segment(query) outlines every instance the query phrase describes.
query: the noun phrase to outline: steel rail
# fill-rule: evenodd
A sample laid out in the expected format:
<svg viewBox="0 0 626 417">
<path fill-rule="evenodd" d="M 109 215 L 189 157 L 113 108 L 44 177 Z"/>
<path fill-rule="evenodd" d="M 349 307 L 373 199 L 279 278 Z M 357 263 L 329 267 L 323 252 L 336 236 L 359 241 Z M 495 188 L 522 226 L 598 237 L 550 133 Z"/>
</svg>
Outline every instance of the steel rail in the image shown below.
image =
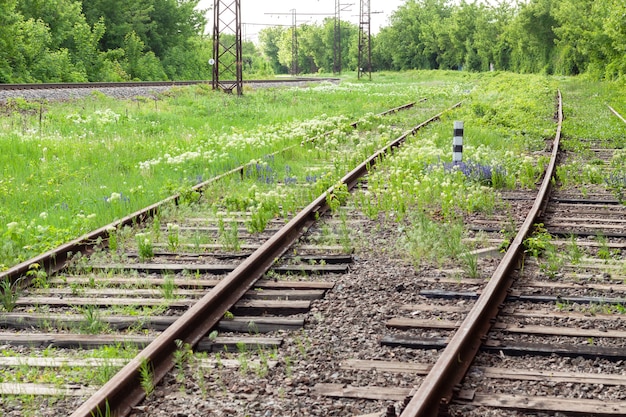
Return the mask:
<svg viewBox="0 0 626 417">
<path fill-rule="evenodd" d="M 626 123 L 626 119 L 621 115 L 612 107 L 609 105 L 607 105 L 610 111 L 616 116 L 623 122 Z"/>
<path fill-rule="evenodd" d="M 562 97 L 559 90 L 558 94 L 557 127 L 550 162 L 547 168 L 535 202 L 515 238 L 480 296 L 440 356 L 437 361 L 403 411 L 400 417 L 437 417 L 441 406 L 446 407 L 451 400 L 455 389 L 461 382 L 492 325 L 509 290 L 512 282 L 510 271 L 519 259 L 524 240 L 532 230 L 533 225 L 543 209 L 548 198 L 552 179 L 554 175 L 561 134 L 563 117 L 562 106 Z"/>
<path fill-rule="evenodd" d="M 52 89 L 74 89 L 97 88 L 113 88 L 136 87 L 167 87 L 203 84 L 210 84 L 211 80 L 191 80 L 189 81 L 156 81 L 134 82 L 104 82 L 82 83 L 37 83 L 7 84 L 0 84 L 0 90 L 29 90 Z M 297 78 L 292 78 L 260 80 L 244 80 L 243 84 L 261 84 L 266 83 L 273 84 L 303 82 L 313 82 L 330 81 L 334 82 L 341 81 L 337 78 L 309 78 L 299 77 Z"/>
<path fill-rule="evenodd" d="M 73 413 L 70 417 L 90 417 L 107 413 L 116 417 L 126 416 L 144 399 L 146 394 L 141 385 L 140 368 L 148 364 L 153 371 L 154 384 L 158 383 L 173 368 L 173 356 L 177 348 L 177 341 L 194 346 L 214 327 L 223 316 L 263 275 L 282 254 L 322 215 L 329 210 L 328 199 L 335 189 L 331 186 L 291 220 L 249 257 L 187 311 L 123 368 L 108 382 Z M 409 135 L 415 134 L 419 129 L 440 118 L 443 113 L 459 106 L 461 102 L 420 124 L 377 151 L 339 181 L 350 189 L 385 155 L 403 143 Z"/>
</svg>

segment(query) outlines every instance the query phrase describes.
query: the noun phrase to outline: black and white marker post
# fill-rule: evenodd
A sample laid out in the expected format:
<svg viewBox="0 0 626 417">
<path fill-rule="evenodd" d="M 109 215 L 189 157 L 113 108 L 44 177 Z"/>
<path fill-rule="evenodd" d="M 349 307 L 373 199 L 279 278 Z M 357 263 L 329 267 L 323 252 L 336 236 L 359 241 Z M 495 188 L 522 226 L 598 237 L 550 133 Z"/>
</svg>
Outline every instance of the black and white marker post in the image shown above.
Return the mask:
<svg viewBox="0 0 626 417">
<path fill-rule="evenodd" d="M 462 162 L 463 145 L 464 125 L 464 121 L 455 121 L 454 124 L 453 149 L 453 157 L 452 162 L 455 164 Z"/>
</svg>

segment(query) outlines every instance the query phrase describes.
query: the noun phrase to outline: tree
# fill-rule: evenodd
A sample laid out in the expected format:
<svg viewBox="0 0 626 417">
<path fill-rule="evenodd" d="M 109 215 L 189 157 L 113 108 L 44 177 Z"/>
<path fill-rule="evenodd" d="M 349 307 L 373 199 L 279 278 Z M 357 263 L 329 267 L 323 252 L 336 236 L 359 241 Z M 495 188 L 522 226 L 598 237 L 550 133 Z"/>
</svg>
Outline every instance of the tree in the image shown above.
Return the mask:
<svg viewBox="0 0 626 417">
<path fill-rule="evenodd" d="M 269 62 L 272 69 L 275 74 L 285 74 L 289 72 L 289 66 L 284 65 L 279 59 L 280 43 L 286 29 L 282 27 L 269 27 L 261 30 L 259 34 L 260 50 Z"/>
<path fill-rule="evenodd" d="M 391 26 L 388 31 L 381 32 L 382 42 L 388 46 L 393 68 L 401 70 L 410 69 L 433 69 L 439 66 L 438 60 L 440 49 L 440 41 L 438 37 L 440 31 L 439 22 L 444 21 L 451 15 L 451 9 L 446 0 L 408 0 L 405 4 L 396 10 L 391 17 Z"/>
<path fill-rule="evenodd" d="M 80 24 L 85 23 L 85 18 L 82 14 L 82 5 L 80 1 L 76 0 L 18 0 L 18 9 L 25 20 L 31 19 L 36 20 L 40 20 L 48 26 L 50 34 L 49 47 L 53 50 L 64 48 L 71 48 L 71 44 L 72 32 L 76 24 Z"/>
<path fill-rule="evenodd" d="M 18 52 L 16 35 L 18 32 L 19 25 L 22 20 L 21 16 L 15 11 L 17 0 L 5 0 L 0 3 L 0 82 L 5 83 L 12 82 L 15 76 L 16 71 L 23 67 L 22 57 Z"/>
<path fill-rule="evenodd" d="M 513 21 L 506 35 L 511 45 L 511 69 L 523 73 L 553 72 L 553 59 L 556 49 L 556 35 L 553 28 L 558 25 L 552 14 L 553 6 L 557 0 L 531 0 L 527 3 L 522 3 L 517 16 Z"/>
<path fill-rule="evenodd" d="M 611 41 L 610 37 L 605 30 L 605 24 L 608 20 L 611 13 L 605 3 L 597 6 L 593 0 L 579 0 L 575 2 L 568 0 L 561 0 L 554 9 L 553 13 L 558 24 L 555 30 L 557 37 L 556 43 L 559 49 L 557 63 L 559 72 L 566 74 L 576 74 L 590 70 L 597 77 L 603 77 L 604 69 L 612 54 Z"/>
</svg>

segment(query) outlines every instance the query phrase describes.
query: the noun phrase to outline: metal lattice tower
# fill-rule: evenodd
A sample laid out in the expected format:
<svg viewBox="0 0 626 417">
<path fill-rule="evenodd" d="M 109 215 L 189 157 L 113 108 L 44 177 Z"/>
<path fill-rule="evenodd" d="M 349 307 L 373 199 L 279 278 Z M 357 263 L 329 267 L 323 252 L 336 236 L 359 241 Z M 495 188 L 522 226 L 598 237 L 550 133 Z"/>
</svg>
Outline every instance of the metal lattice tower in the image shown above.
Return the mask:
<svg viewBox="0 0 626 417">
<path fill-rule="evenodd" d="M 221 89 L 226 92 L 231 93 L 236 90 L 237 95 L 242 95 L 243 90 L 242 69 L 242 44 L 241 13 L 240 0 L 214 0 L 213 55 L 213 89 Z"/>
<path fill-rule="evenodd" d="M 296 9 L 292 9 L 292 51 L 291 72 L 293 76 L 298 75 L 299 71 L 298 62 L 298 50 L 297 27 L 297 16 Z"/>
<path fill-rule="evenodd" d="M 371 81 L 371 7 L 370 0 L 360 0 L 359 36 L 358 57 L 358 79 L 362 78 L 363 74 L 367 73 Z"/>
<path fill-rule="evenodd" d="M 333 70 L 334 73 L 340 74 L 342 70 L 342 66 L 341 62 L 342 58 L 341 49 L 341 7 L 340 0 L 335 0 L 335 9 L 334 32 L 334 45 L 333 49 L 334 53 Z"/>
</svg>

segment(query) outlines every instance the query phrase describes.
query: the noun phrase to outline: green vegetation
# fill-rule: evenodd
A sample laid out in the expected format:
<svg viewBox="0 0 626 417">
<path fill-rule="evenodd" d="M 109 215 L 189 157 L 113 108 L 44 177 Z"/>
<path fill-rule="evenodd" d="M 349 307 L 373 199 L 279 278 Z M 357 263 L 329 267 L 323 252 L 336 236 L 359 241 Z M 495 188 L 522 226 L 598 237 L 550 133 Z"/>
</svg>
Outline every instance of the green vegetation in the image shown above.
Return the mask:
<svg viewBox="0 0 626 417">
<path fill-rule="evenodd" d="M 153 393 L 155 388 L 154 383 L 154 371 L 152 366 L 150 362 L 147 358 L 143 358 L 139 368 L 140 383 L 147 397 L 148 397 Z"/>
<path fill-rule="evenodd" d="M 254 187 L 239 190 L 225 204 L 233 210 L 255 203 L 255 215 L 249 226 L 254 231 L 261 231 L 280 203 L 292 211 L 297 205 L 293 197 L 286 200 L 259 201 L 255 196 L 255 188 L 260 196 L 264 181 L 281 181 L 296 189 L 296 182 L 316 184 L 318 191 L 333 183 L 332 177 L 323 177 L 325 167 L 307 171 L 291 163 L 292 157 L 308 158 L 298 146 L 278 159 L 269 156 L 278 149 L 299 144 L 324 132 L 341 127 L 329 141 L 335 148 L 326 150 L 309 143 L 303 150 L 318 159 L 331 158 L 353 146 L 362 154 L 393 135 L 394 130 L 367 141 L 345 129 L 348 120 L 361 118 L 363 123 L 378 123 L 379 118 L 372 114 L 426 96 L 431 96 L 433 106 L 443 107 L 455 97 L 457 88 L 469 88 L 470 84 L 461 74 L 447 74 L 439 85 L 430 85 L 430 76 L 424 73 L 392 75 L 384 83 L 368 84 L 347 82 L 340 85 L 322 84 L 304 88 L 262 89 L 240 98 L 212 92 L 205 86 L 176 89 L 162 96 L 158 108 L 141 100 L 118 101 L 97 93 L 85 99 L 67 103 L 44 104 L 43 124 L 39 125 L 39 114 L 28 110 L 29 102 L 9 101 L 0 125 L 0 271 L 177 192 L 182 192 L 181 202 L 197 201 L 198 194 L 190 191 L 190 187 L 244 163 L 257 161 L 245 176 Z M 127 229 L 109 232 L 109 242 L 122 251 L 128 243 Z M 176 246 L 176 232 L 171 228 L 166 241 L 169 246 Z M 156 244 L 160 226 L 155 223 L 150 238 Z M 342 155 L 336 162 L 343 164 L 347 157 Z"/>
<path fill-rule="evenodd" d="M 16 305 L 17 300 L 19 297 L 19 280 L 12 284 L 9 279 L 5 279 L 0 282 L 0 303 L 5 312 L 12 312 Z"/>
<path fill-rule="evenodd" d="M 599 2 L 591 0 L 540 0 L 488 2 L 481 1 L 419 0 L 405 2 L 393 12 L 388 25 L 372 36 L 372 67 L 374 71 L 424 69 L 461 69 L 475 72 L 493 69 L 523 73 L 571 75 L 587 74 L 591 79 L 621 79 L 626 71 L 623 55 L 625 40 L 622 17 L 626 11 L 626 4 L 617 0 Z M 125 2 L 121 0 L 7 0 L 0 5 L 0 82 L 157 80 L 172 79 L 211 79 L 211 69 L 207 62 L 213 55 L 212 36 L 207 36 L 207 10 L 197 10 L 199 0 L 143 0 L 139 2 Z M 293 67 L 310 74 L 357 70 L 359 26 L 346 20 L 341 21 L 341 62 L 335 62 L 335 19 L 329 17 L 321 22 L 300 24 L 297 28 L 297 62 L 292 62 L 293 28 L 280 26 L 268 27 L 259 32 L 259 45 L 245 39 L 242 46 L 244 79 L 288 73 Z"/>
<path fill-rule="evenodd" d="M 136 2 L 112 0 L 10 0 L 0 4 L 1 27 L 0 32 L 0 82 L 62 82 L 117 81 L 140 79 L 160 80 L 171 79 L 206 79 L 210 77 L 210 69 L 206 63 L 212 55 L 212 45 L 203 34 L 206 24 L 204 11 L 195 9 L 200 0 L 147 0 Z"/>
<path fill-rule="evenodd" d="M 162 214 L 141 234 L 129 227 L 109 231 L 108 243 L 120 252 L 134 248 L 144 260 L 152 257 L 156 247 L 171 249 L 221 243 L 236 251 L 240 246 L 237 223 L 221 220 L 219 238 L 182 231 L 175 222 L 190 203 L 202 202 L 197 216 L 228 218 L 228 212 L 251 212 L 245 227 L 252 232 L 262 232 L 274 215 L 290 216 L 337 181 L 349 168 L 420 121 L 462 99 L 464 104 L 408 141 L 391 159 L 392 170 L 384 164 L 368 178 L 368 191 L 356 194 L 356 204 L 372 219 L 382 213 L 390 219 L 423 225 L 422 212 L 432 221 L 457 222 L 473 212 L 496 213 L 508 210 L 498 199 L 499 189 L 536 188 L 548 159 L 547 142 L 554 136 L 554 96 L 557 88 L 563 89 L 568 117 L 564 127 L 564 147 L 578 151 L 590 146 L 584 139 L 593 135 L 609 140 L 606 146 L 624 147 L 621 122 L 607 111 L 607 101 L 620 108 L 618 83 L 584 83 L 579 80 L 505 73 L 419 72 L 381 74 L 381 82 L 357 82 L 347 79 L 338 85 L 324 83 L 304 88 L 287 88 L 250 91 L 242 98 L 215 93 L 202 86 L 175 89 L 160 97 L 158 108 L 141 100 L 117 101 L 98 94 L 77 102 L 44 104 L 43 123 L 39 124 L 39 104 L 16 100 L 8 104 L 0 135 L 0 161 L 4 171 L 0 181 L 0 271 L 178 191 L 181 196 L 179 207 L 164 207 Z M 624 172 L 625 156 L 619 151 L 609 165 L 599 166 L 596 157 L 566 162 L 559 172 L 562 187 L 609 187 L 617 193 L 623 188 L 611 173 Z M 450 139 L 453 119 L 465 121 L 464 164 L 451 165 Z M 190 187 L 247 162 L 242 173 L 206 187 L 202 196 Z M 383 117 L 373 114 L 422 97 L 429 100 L 411 110 Z M 340 244 L 349 250 L 351 243 L 344 223 L 337 232 L 324 234 L 327 243 Z M 339 187 L 327 198 L 334 212 L 346 197 L 345 188 Z M 30 272 L 43 288 L 47 285 L 44 272 L 35 268 Z M 87 272 L 84 260 L 78 255 L 73 262 L 76 272 Z M 597 121 L 598 131 L 589 128 L 587 115 Z M 454 244 L 456 257 L 468 251 L 459 244 Z M 412 234 L 420 236 L 419 228 L 407 230 L 409 248 Z M 575 168 L 577 172 L 595 172 L 593 176 L 568 175 Z M 359 118 L 359 128 L 355 130 L 346 122 Z M 410 250 L 419 258 L 424 250 L 414 247 Z"/>
</svg>

